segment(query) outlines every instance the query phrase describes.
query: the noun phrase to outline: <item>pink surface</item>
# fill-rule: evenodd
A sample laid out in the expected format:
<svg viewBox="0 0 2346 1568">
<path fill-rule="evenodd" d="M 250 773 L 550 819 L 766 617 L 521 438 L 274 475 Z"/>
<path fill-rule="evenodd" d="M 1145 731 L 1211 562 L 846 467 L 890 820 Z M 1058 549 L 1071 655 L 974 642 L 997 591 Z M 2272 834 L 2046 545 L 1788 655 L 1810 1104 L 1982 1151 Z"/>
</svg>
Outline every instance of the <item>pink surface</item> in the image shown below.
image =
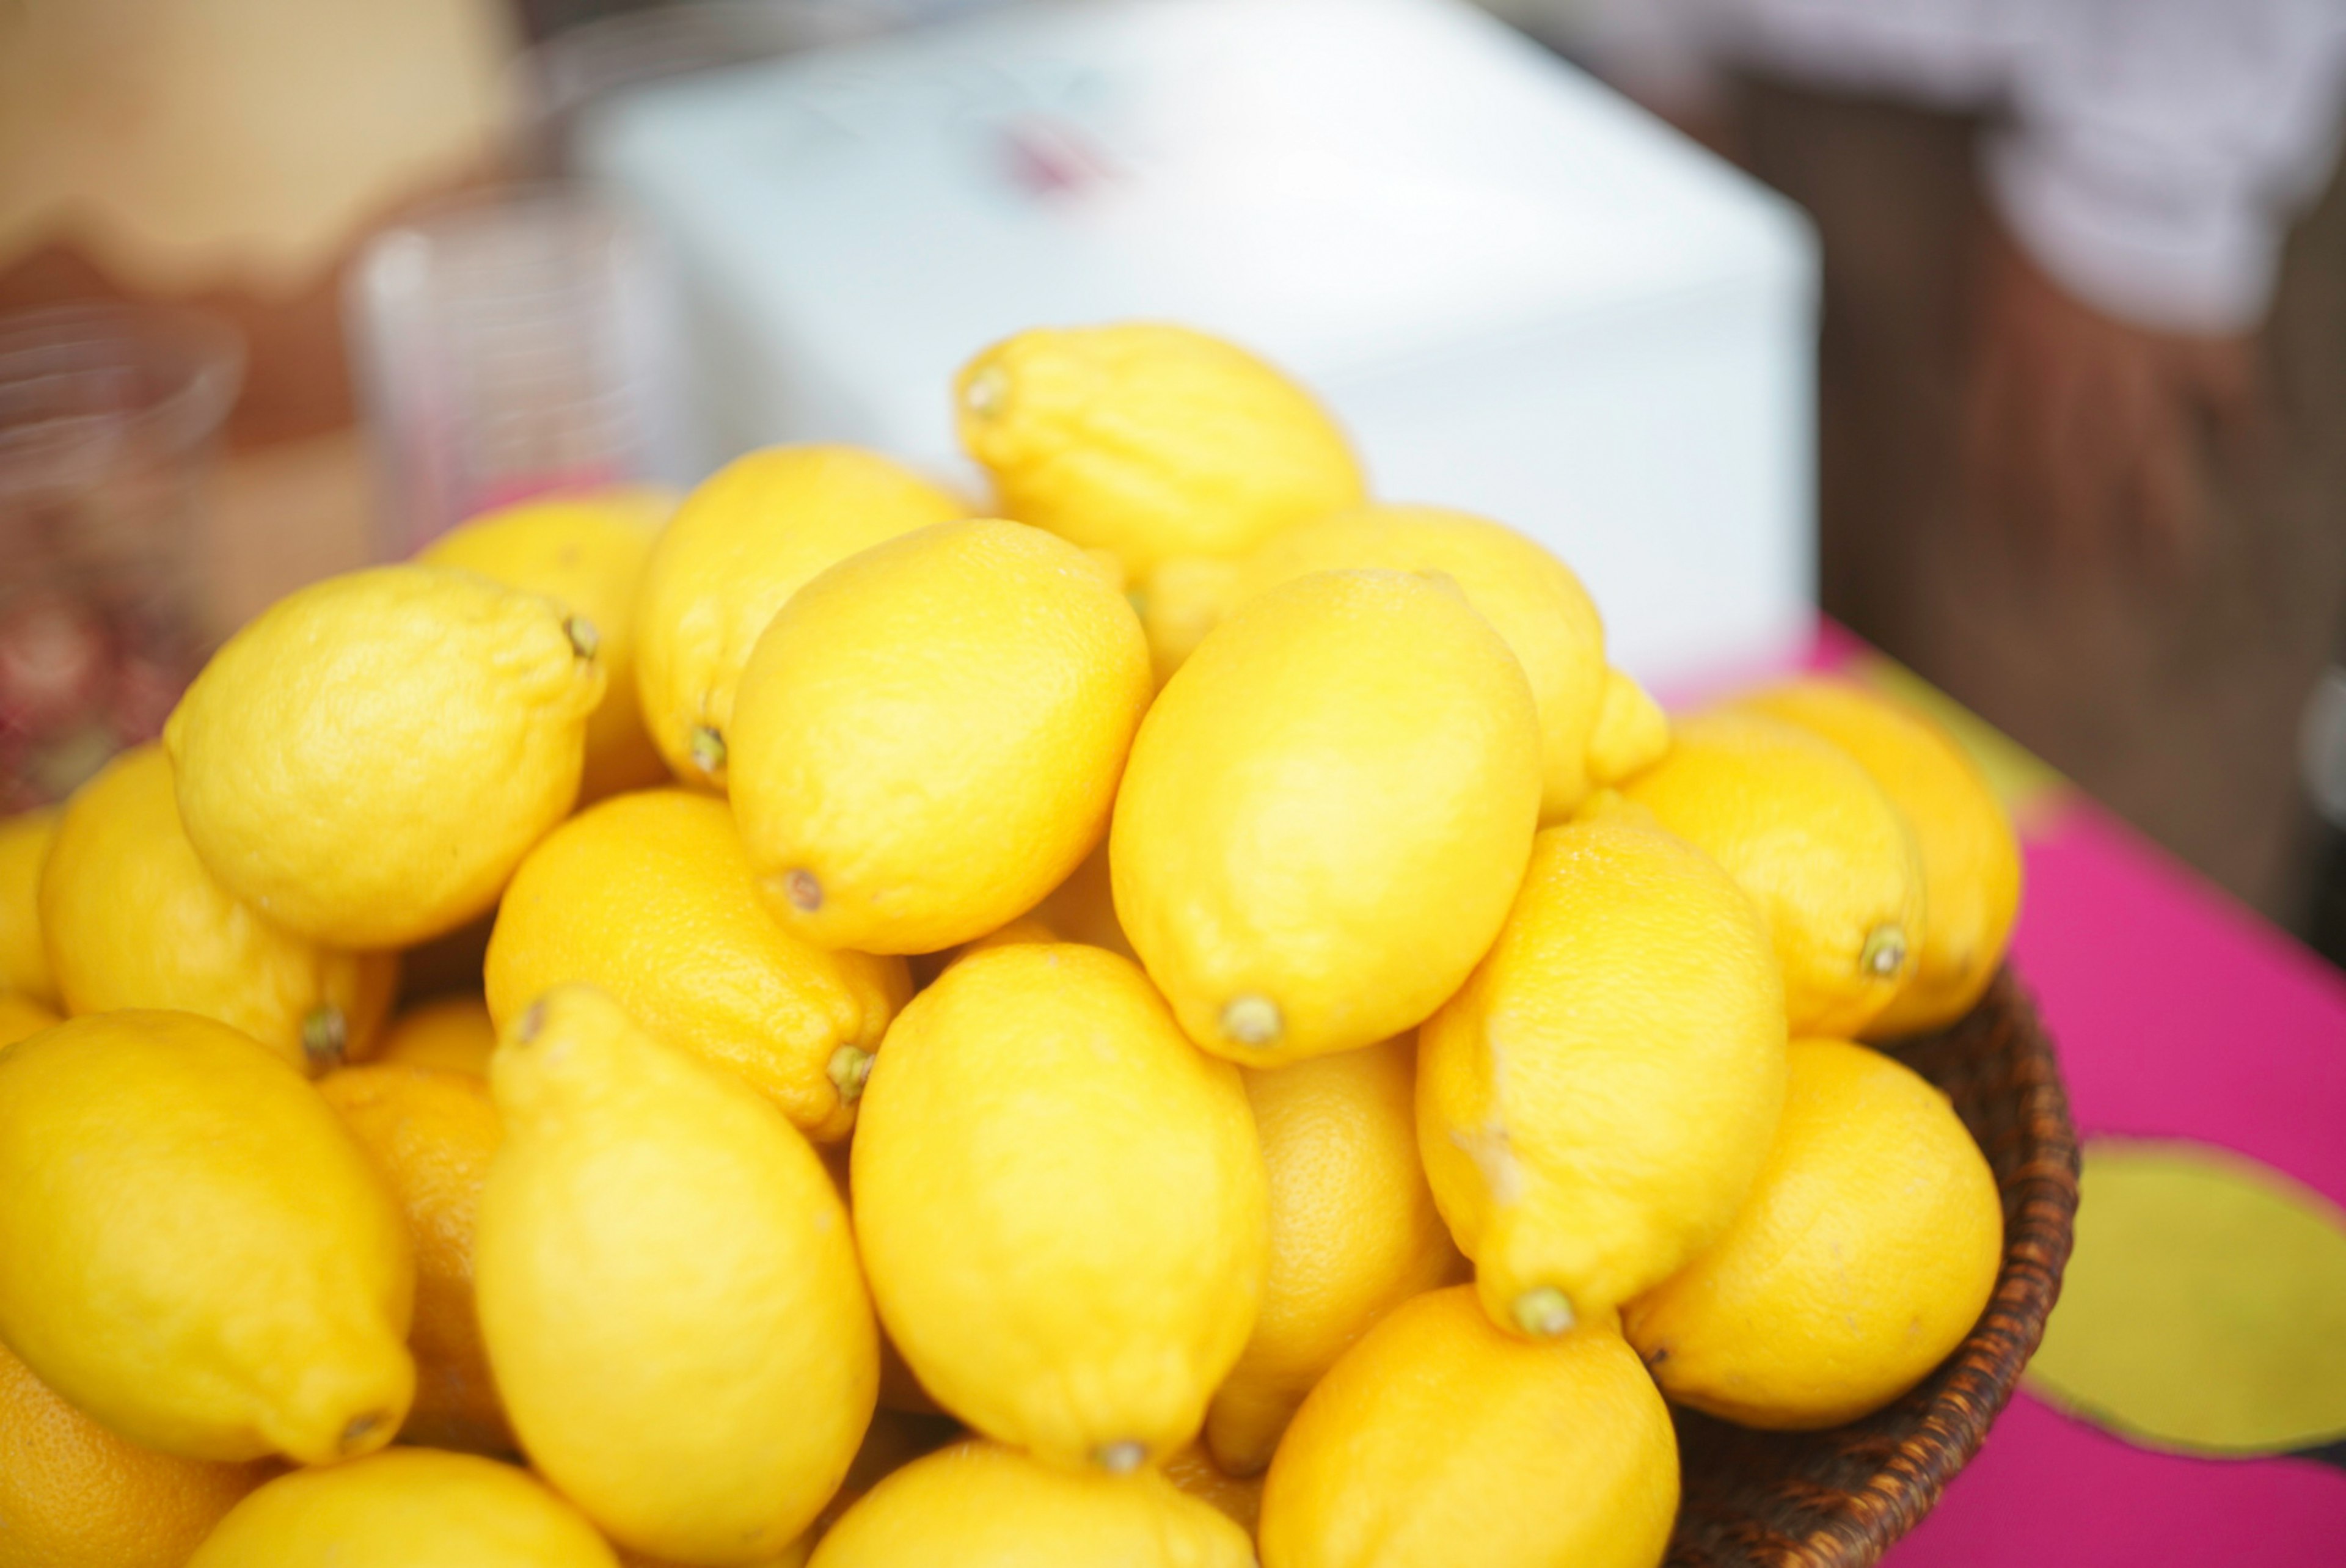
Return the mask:
<svg viewBox="0 0 2346 1568">
<path fill-rule="evenodd" d="M 2232 1461 L 2182 1458 L 2135 1449 L 2023 1395 L 2003 1414 L 1986 1447 L 1952 1484 L 1938 1508 L 1884 1559 L 1891 1568 L 2142 1568 L 2185 1563 L 2214 1568 L 2331 1568 L 2346 1560 L 2346 1472 L 2300 1459 Z"/>
</svg>

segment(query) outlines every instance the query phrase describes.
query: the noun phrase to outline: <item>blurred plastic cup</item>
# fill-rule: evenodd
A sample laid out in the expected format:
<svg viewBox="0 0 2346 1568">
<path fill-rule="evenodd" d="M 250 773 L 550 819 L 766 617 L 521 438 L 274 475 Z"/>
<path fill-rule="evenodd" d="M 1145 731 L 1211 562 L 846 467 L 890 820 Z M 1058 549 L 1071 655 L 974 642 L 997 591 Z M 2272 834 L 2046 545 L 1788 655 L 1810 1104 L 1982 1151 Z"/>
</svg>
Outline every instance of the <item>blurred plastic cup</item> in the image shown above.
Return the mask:
<svg viewBox="0 0 2346 1568">
<path fill-rule="evenodd" d="M 533 496 L 623 484 L 658 484 L 677 479 L 667 273 L 649 231 L 622 210 L 585 189 L 546 185 L 489 191 L 381 233 L 370 243 L 351 280 L 349 305 L 361 399 L 382 479 L 382 557 L 402 559 L 469 515 Z"/>
<path fill-rule="evenodd" d="M 62 799 L 122 747 L 152 738 L 209 651 L 196 553 L 199 490 L 241 379 L 244 351 L 234 329 L 207 317 L 157 307 L 89 303 L 0 314 L 0 812 Z"/>
</svg>

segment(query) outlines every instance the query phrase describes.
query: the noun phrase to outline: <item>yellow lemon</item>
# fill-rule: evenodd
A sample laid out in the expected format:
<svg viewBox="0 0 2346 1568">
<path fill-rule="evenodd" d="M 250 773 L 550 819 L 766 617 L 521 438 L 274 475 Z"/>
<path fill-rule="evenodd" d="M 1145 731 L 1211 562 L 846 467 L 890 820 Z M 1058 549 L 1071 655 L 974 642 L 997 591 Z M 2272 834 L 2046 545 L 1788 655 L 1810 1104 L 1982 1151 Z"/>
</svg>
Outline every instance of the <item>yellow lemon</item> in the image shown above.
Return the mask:
<svg viewBox="0 0 2346 1568">
<path fill-rule="evenodd" d="M 1300 1412 L 1272 1465 L 1263 1496 L 1260 1537 L 1265 1568 L 1443 1568 L 1468 1560 L 1480 1568 L 1653 1568 L 1661 1562 L 1678 1503 L 1676 1440 L 1666 1407 L 1635 1355 L 1609 1325 L 1587 1324 L 1558 1339 L 1530 1344 L 1495 1330 L 1477 1307 L 1471 1287 L 1423 1294 L 1394 1309 L 1327 1374 Z"/>
<path fill-rule="evenodd" d="M 1141 578 L 1169 555 L 1239 555 L 1282 528 L 1360 504 L 1366 497 L 1363 477 L 1341 430 L 1309 393 L 1260 360 L 1230 343 L 1188 329 L 1152 323 L 1126 323 L 1081 329 L 1029 331 L 988 348 L 964 368 L 955 384 L 963 446 L 990 472 L 1005 511 L 1083 545 L 1112 550 Z"/>
<path fill-rule="evenodd" d="M 403 1448 L 331 1469 L 294 1472 L 270 1481 L 240 1503 L 193 1556 L 187 1568 L 617 1568 L 613 1552 L 579 1512 L 515 1466 L 469 1455 Z"/>
<path fill-rule="evenodd" d="M 587 801 L 665 781 L 668 771 L 644 726 L 636 677 L 636 600 L 660 524 L 674 508 L 674 499 L 657 491 L 620 488 L 591 494 L 527 502 L 474 517 L 430 544 L 416 558 L 428 564 L 469 569 L 515 588 L 545 596 L 592 624 L 598 636 L 597 657 L 607 675 L 605 694 L 586 724 L 580 799 Z"/>
<path fill-rule="evenodd" d="M 1070 944 L 1003 946 L 964 958 L 904 1010 L 878 1055 L 852 1150 L 853 1221 L 882 1318 L 923 1387 L 969 1425 L 1057 1464 L 1127 1471 L 1171 1452 L 1197 1433 L 1209 1396 L 1238 1357 L 1255 1319 L 1267 1257 L 1265 1176 L 1238 1072 L 1193 1050 L 1137 967 L 1098 949 Z"/>
<path fill-rule="evenodd" d="M 960 499 L 885 456 L 854 447 L 815 445 L 766 449 L 737 459 L 696 488 L 672 519 L 653 552 L 638 604 L 637 677 L 642 711 L 659 748 L 680 779 L 722 789 L 727 781 L 732 714 L 740 677 L 762 632 L 800 587 L 839 561 L 899 535 L 967 514 Z"/>
<path fill-rule="evenodd" d="M 199 1013 L 234 1026 L 313 1074 L 365 1054 L 390 1003 L 399 962 L 395 953 L 359 954 L 329 948 L 281 928 L 229 893 L 207 870 L 182 829 L 169 759 L 159 747 L 145 746 L 121 755 L 73 796 L 46 864 L 41 884 L 41 916 L 56 978 L 67 1008 L 76 1014 L 148 1007 Z"/>
<path fill-rule="evenodd" d="M 902 959 L 820 949 L 770 920 L 759 901 L 734 821 L 723 800 L 673 789 L 618 797 L 589 809 L 556 830 L 526 860 L 503 901 L 484 967 L 489 1011 L 506 1027 L 553 985 L 582 982 L 600 987 L 656 1037 L 740 1076 L 773 1102 L 805 1133 L 828 1141 L 846 1136 L 872 1053 L 911 987 Z"/>
<path fill-rule="evenodd" d="M 1226 1471 L 1242 1477 L 1261 1471 L 1295 1410 L 1327 1368 L 1392 1305 L 1443 1283 L 1463 1266 L 1432 1198 L 1417 1151 L 1413 1113 L 1414 1041 L 1403 1036 L 1372 1046 L 1244 1074 L 1269 1178 L 1270 1258 L 1260 1310 L 1245 1350 L 1214 1398 L 1206 1431 L 1213 1456 Z"/>
<path fill-rule="evenodd" d="M 1151 650 L 1154 677 L 1160 687 L 1234 606 L 1242 578 L 1245 558 L 1178 555 L 1161 560 L 1131 594 Z"/>
<path fill-rule="evenodd" d="M 775 618 L 743 674 L 733 719 L 730 790 L 733 809 L 769 908 L 786 927 L 820 945 L 892 953 L 930 952 L 986 933 L 1032 907 L 1071 873 L 1101 837 L 1128 746 L 1150 695 L 1148 652 L 1134 613 L 1078 549 L 1022 524 L 973 520 L 936 525 L 862 552 L 807 585 Z"/>
<path fill-rule="evenodd" d="M 1624 795 L 1723 865 L 1760 904 L 1781 964 L 1791 1032 L 1856 1033 L 1880 1013 L 1912 971 L 1924 930 L 1923 881 L 1913 839 L 1895 804 L 1846 752 L 1808 732 L 1757 713 L 1713 711 L 1678 723 L 1667 758 L 1624 786 Z"/>
<path fill-rule="evenodd" d="M 847 1512 L 816 1547 L 811 1568 L 915 1568 L 945 1563 L 962 1568 L 1253 1568 L 1255 1557 L 1244 1532 L 1211 1506 L 1185 1495 L 1154 1470 L 1122 1477 L 1065 1471 L 997 1443 L 972 1440 L 918 1460 L 885 1479 Z"/>
<path fill-rule="evenodd" d="M 499 1138 L 499 1125 L 485 1084 L 476 1075 L 380 1064 L 343 1070 L 323 1078 L 318 1088 L 367 1153 L 404 1214 L 416 1265 L 415 1307 L 408 1342 L 417 1365 L 417 1391 L 401 1435 L 408 1442 L 489 1452 L 509 1452 L 514 1443 L 493 1383 L 474 1308 L 474 1244 L 480 1195 Z"/>
<path fill-rule="evenodd" d="M 2019 909 L 2022 872 L 2019 847 L 2011 820 L 1980 769 L 1939 725 L 1911 705 L 1851 682 L 1819 677 L 1792 682 L 1743 697 L 1739 703 L 1818 734 L 1852 755 L 1904 815 L 1918 851 L 1926 915 L 1911 977 L 1867 1027 L 1868 1033 L 1891 1038 L 1941 1028 L 1956 1022 L 1978 1002 L 2001 963 Z"/>
<path fill-rule="evenodd" d="M 1233 601 L 1240 604 L 1270 588 L 1316 571 L 1371 568 L 1446 574 L 1516 657 L 1534 695 L 1541 735 L 1544 819 L 1556 820 L 1568 812 L 1590 789 L 1589 748 L 1606 681 L 1602 623 L 1579 580 L 1570 568 L 1537 544 L 1501 524 L 1468 514 L 1424 506 L 1372 505 L 1311 523 L 1279 535 L 1241 563 Z"/>
<path fill-rule="evenodd" d="M 1668 1277 L 1724 1230 L 1760 1169 L 1783 1098 L 1785 1038 L 1781 991 L 1762 926 L 1748 897 L 1706 857 L 1634 816 L 1617 814 L 1544 830 L 1509 921 L 1470 982 L 1421 1030 L 1417 1111 L 1420 1146 L 1435 1198 L 1461 1248 L 1474 1261 L 1484 1302 L 1495 1323 L 1537 1337 L 1604 1318 L 1622 1301 Z"/>
<path fill-rule="evenodd" d="M 404 1008 L 387 1023 L 370 1059 L 379 1064 L 413 1066 L 485 1077 L 496 1038 L 495 1027 L 484 998 L 480 994 L 461 993 L 431 998 Z"/>
<path fill-rule="evenodd" d="M 776 1555 L 807 1528 L 843 1479 L 875 1406 L 877 1339 L 844 1208 L 812 1147 L 770 1104 L 735 1078 L 653 1040 L 591 986 L 558 987 L 504 1032 L 490 1078 L 505 1133 L 482 1199 L 475 1251 L 478 1318 L 511 1422 L 535 1465 L 615 1539 L 636 1550 L 691 1564 L 748 1564 Z"/>
<path fill-rule="evenodd" d="M 14 1355 L 0 1346 L 0 1568 L 179 1568 L 220 1518 L 269 1473 L 264 1463 L 226 1464 L 174 1458 L 139 1448 L 108 1431 L 42 1384 Z"/>
<path fill-rule="evenodd" d="M 1166 687 L 1140 728 L 1117 802 L 1109 848 L 1117 911 L 1131 942 L 1189 1036 L 1207 1050 L 1259 1066 L 1364 1045 L 1414 1027 L 1457 988 L 1497 932 L 1526 865 L 1541 799 L 1540 737 L 1533 697 L 1517 660 L 1454 585 L 1414 573 L 1343 572 L 1310 575 L 1260 596 L 1215 630 Z"/>
<path fill-rule="evenodd" d="M 37 1002 L 13 993 L 0 992 L 0 1050 L 60 1022 L 59 1016 Z"/>
<path fill-rule="evenodd" d="M 1963 1340 L 1987 1305 L 2003 1251 L 2001 1200 L 1991 1169 L 1943 1094 L 1902 1064 L 1862 1046 L 1823 1038 L 1793 1042 L 1785 1112 L 1766 1166 L 1747 1205 L 1722 1237 L 1690 1267 L 1623 1310 L 1624 1329 L 1672 1400 L 1752 1427 L 1800 1430 L 1839 1425 L 1882 1406 L 1923 1379 Z"/>
<path fill-rule="evenodd" d="M 0 993 L 15 992 L 51 1008 L 60 1003 L 49 972 L 37 912 L 37 887 L 41 867 L 62 812 L 52 808 L 0 817 Z"/>
<path fill-rule="evenodd" d="M 302 588 L 263 613 L 220 648 L 188 691 L 165 728 L 187 834 L 227 891 L 284 926 L 319 941 L 357 949 L 403 946 L 445 932 L 488 910 L 530 845 L 569 812 L 577 793 L 586 722 L 601 699 L 606 679 L 593 655 L 599 633 L 550 602 L 455 568 L 404 565 L 360 571 Z"/>
<path fill-rule="evenodd" d="M 1233 1477 L 1217 1464 L 1204 1441 L 1191 1443 L 1167 1459 L 1160 1467 L 1162 1474 L 1181 1492 L 1219 1510 L 1252 1537 L 1259 1522 L 1264 1481 L 1263 1476 Z"/>
<path fill-rule="evenodd" d="M 240 1461 L 278 1451 L 308 1464 L 352 1456 L 387 1443 L 407 1411 L 415 1375 L 403 1344 L 413 1295 L 413 1269 L 403 1220 L 361 1148 L 296 1070 L 238 1031 L 189 1013 L 128 1012 L 76 1018 L 0 1053 L 0 1335 L 49 1386 L 132 1441 L 186 1458 Z"/>
<path fill-rule="evenodd" d="M 1603 788 L 1617 785 L 1653 765 L 1668 753 L 1670 738 L 1669 721 L 1661 708 L 1634 679 L 1617 668 L 1607 668 L 1595 728 L 1588 738 L 1587 769 L 1592 782 Z"/>
</svg>

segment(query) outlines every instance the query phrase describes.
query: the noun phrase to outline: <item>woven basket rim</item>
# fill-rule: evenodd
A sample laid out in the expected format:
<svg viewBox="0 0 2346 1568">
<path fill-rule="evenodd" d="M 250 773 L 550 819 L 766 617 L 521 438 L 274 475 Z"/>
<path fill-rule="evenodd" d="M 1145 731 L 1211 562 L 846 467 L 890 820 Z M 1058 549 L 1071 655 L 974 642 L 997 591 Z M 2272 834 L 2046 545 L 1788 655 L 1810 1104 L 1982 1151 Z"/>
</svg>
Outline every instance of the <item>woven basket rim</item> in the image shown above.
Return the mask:
<svg viewBox="0 0 2346 1568">
<path fill-rule="evenodd" d="M 1983 1316 L 1953 1354 L 1918 1389 L 1862 1421 L 1820 1433 L 1763 1435 L 1680 1411 L 1681 1436 L 1703 1439 L 1705 1461 L 1753 1472 L 1734 1493 L 1742 1518 L 1712 1505 L 1697 1539 L 1682 1512 L 1668 1560 L 1674 1564 L 1764 1563 L 1781 1568 L 1868 1568 L 1928 1513 L 1956 1473 L 1977 1453 L 2042 1339 L 2070 1252 L 2077 1198 L 2078 1146 L 2053 1045 L 2029 995 L 2007 966 L 1972 1013 L 1945 1033 L 1884 1046 L 1886 1053 L 1922 1070 L 1994 1069 L 1994 1078 L 1970 1099 L 1961 1091 L 1951 1095 L 1994 1168 L 2004 1210 L 2004 1249 L 1995 1287 Z M 1818 1472 L 1848 1470 L 1854 1462 L 1869 1468 L 1862 1481 L 1835 1485 Z"/>
</svg>

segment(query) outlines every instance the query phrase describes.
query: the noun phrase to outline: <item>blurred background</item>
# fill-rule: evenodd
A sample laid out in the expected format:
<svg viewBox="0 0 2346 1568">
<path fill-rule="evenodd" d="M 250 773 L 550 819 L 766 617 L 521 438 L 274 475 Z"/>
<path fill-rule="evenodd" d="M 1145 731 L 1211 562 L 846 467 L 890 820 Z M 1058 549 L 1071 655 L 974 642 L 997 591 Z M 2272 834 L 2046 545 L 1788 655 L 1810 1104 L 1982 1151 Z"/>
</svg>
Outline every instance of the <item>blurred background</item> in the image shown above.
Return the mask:
<svg viewBox="0 0 2346 1568">
<path fill-rule="evenodd" d="M 1625 665 L 1669 693 L 1734 681 L 1800 656 L 1822 612 L 1983 717 L 2248 904 L 2346 960 L 2346 197 L 2338 176 L 2346 10 L 2329 0 L 19 0 L 0 9 L 0 808 L 62 795 L 119 743 L 152 732 L 205 648 L 298 583 L 413 547 L 476 511 L 529 495 L 624 482 L 682 487 L 748 446 L 800 438 L 868 441 L 953 473 L 946 377 L 977 347 L 1024 325 L 1157 314 L 1236 336 L 1321 391 L 1357 433 L 1383 494 L 1484 509 L 1549 542 L 1589 579 Z"/>
</svg>

